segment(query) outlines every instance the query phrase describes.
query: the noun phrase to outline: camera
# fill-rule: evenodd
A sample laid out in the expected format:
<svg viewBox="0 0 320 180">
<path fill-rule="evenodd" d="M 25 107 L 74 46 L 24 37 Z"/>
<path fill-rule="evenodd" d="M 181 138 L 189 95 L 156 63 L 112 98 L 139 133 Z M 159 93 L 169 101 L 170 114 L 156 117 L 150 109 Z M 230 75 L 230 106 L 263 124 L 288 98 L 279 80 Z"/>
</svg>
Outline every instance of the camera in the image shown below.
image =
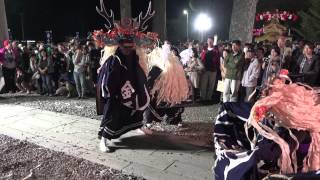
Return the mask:
<svg viewBox="0 0 320 180">
<path fill-rule="evenodd" d="M 269 57 L 265 57 L 264 59 L 263 57 L 263 62 L 268 63 L 270 59 Z"/>
</svg>

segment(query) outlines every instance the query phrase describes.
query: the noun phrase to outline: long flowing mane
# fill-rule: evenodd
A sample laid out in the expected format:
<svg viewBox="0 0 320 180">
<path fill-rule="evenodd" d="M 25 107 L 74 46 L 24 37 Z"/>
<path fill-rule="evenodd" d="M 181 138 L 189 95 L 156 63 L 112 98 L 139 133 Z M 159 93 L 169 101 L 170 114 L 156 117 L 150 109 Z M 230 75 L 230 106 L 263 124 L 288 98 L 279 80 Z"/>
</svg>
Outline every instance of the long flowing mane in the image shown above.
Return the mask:
<svg viewBox="0 0 320 180">
<path fill-rule="evenodd" d="M 274 82 L 267 96 L 257 101 L 251 111 L 249 123 L 256 128 L 261 135 L 276 142 L 280 146 L 282 153 L 279 164 L 282 172 L 285 173 L 295 173 L 297 172 L 295 151 L 297 150 L 299 144 L 296 137 L 292 134 L 290 134 L 297 144 L 293 152 L 290 153 L 289 145 L 272 129 L 262 124 L 260 120 L 266 118 L 275 122 L 280 126 L 286 128 L 291 132 L 289 129 L 304 130 L 309 132 L 312 140 L 309 149 L 308 155 L 305 157 L 303 171 L 305 172 L 319 170 L 320 168 L 320 110 L 319 97 L 313 89 L 307 85 L 295 83 L 285 84 L 284 80 L 276 79 Z"/>
</svg>

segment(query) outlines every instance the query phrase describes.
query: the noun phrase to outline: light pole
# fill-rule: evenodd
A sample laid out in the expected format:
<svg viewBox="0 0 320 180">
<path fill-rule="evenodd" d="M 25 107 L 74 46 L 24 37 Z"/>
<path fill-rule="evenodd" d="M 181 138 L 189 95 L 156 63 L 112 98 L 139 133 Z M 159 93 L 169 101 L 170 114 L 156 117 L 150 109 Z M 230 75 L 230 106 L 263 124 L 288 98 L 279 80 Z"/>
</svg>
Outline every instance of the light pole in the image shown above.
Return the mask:
<svg viewBox="0 0 320 180">
<path fill-rule="evenodd" d="M 195 21 L 195 29 L 199 31 L 201 36 L 201 41 L 203 41 L 204 32 L 209 30 L 212 26 L 212 22 L 210 17 L 207 15 L 202 13 L 198 15 Z"/>
<path fill-rule="evenodd" d="M 188 10 L 183 10 L 183 14 L 186 15 L 187 19 L 186 26 L 187 30 L 186 28 L 187 34 L 187 41 L 189 41 L 189 14 Z"/>
</svg>

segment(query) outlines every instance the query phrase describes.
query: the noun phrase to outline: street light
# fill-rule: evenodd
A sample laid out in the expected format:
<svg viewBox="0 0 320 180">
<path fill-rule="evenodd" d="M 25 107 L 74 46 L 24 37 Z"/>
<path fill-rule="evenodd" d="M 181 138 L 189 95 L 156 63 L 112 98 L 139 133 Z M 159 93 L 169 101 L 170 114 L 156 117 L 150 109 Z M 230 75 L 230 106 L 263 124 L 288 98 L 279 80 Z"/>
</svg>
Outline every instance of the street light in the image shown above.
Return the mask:
<svg viewBox="0 0 320 180">
<path fill-rule="evenodd" d="M 184 9 L 186 10 L 183 10 L 183 14 L 186 15 L 187 19 L 186 25 L 187 27 L 187 41 L 189 41 L 189 14 L 188 10 Z"/>
<path fill-rule="evenodd" d="M 207 15 L 202 13 L 198 15 L 195 21 L 195 24 L 194 25 L 196 30 L 198 30 L 201 34 L 201 41 L 203 41 L 203 34 L 204 32 L 209 30 L 212 26 L 212 21 L 210 17 Z"/>
</svg>

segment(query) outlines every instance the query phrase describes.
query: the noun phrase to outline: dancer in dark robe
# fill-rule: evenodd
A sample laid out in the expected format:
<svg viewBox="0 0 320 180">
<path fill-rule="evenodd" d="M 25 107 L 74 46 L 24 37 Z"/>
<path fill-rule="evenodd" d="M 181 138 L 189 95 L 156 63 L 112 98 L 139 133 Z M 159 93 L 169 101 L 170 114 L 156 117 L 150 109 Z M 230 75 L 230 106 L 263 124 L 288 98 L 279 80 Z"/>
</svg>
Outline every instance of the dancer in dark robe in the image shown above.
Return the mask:
<svg viewBox="0 0 320 180">
<path fill-rule="evenodd" d="M 104 49 L 104 53 L 101 59 L 97 85 L 97 110 L 98 114 L 103 114 L 103 117 L 98 134 L 100 140 L 100 150 L 104 152 L 110 152 L 108 145 L 112 139 L 116 139 L 129 131 L 142 127 L 143 115 L 143 111 L 148 107 L 150 100 L 149 94 L 146 85 L 146 54 L 143 48 L 152 44 L 158 39 L 155 33 L 142 33 L 146 28 L 145 24 L 154 14 L 151 10 L 151 3 L 149 3 L 149 7 L 146 15 L 142 17 L 142 13 L 138 18 L 130 18 L 122 19 L 120 24 L 114 22 L 114 15 L 111 10 L 109 15 L 105 8 L 102 0 L 100 0 L 100 9 L 97 8 L 98 13 L 107 20 L 106 26 L 109 32 L 95 31 L 93 37 L 98 45 Z"/>
<path fill-rule="evenodd" d="M 139 64 L 139 59 L 132 47 L 125 47 L 122 43 L 116 51 L 115 55 L 110 56 L 106 61 L 102 67 L 99 74 L 99 80 L 98 85 L 101 89 L 101 99 L 104 99 L 103 118 L 100 127 L 99 136 L 100 138 L 109 140 L 118 138 L 129 131 L 142 127 L 143 112 L 149 103 L 149 95 L 145 85 L 146 81 L 146 77 L 142 69 Z"/>
</svg>

